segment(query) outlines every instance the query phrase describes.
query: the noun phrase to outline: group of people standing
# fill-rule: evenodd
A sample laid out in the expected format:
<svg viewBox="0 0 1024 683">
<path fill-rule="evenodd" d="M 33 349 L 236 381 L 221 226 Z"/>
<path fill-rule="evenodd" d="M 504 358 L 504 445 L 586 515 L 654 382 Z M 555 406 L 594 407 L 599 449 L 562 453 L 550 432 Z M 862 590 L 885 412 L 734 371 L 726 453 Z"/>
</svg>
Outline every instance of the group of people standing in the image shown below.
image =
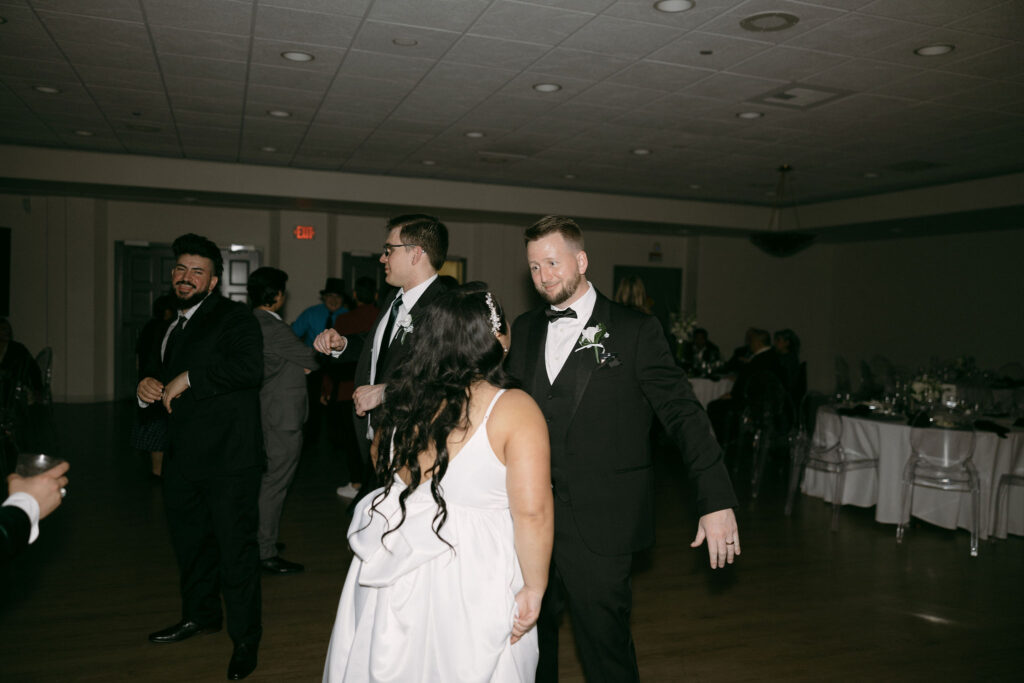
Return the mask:
<svg viewBox="0 0 1024 683">
<path fill-rule="evenodd" d="M 347 335 L 326 324 L 313 341 L 314 350 L 339 362 L 355 357 L 352 425 L 367 467 L 347 535 L 354 557 L 345 581 L 325 664 L 324 681 L 556 681 L 559 621 L 568 609 L 587 681 L 636 681 L 639 676 L 629 622 L 632 599 L 629 578 L 633 553 L 653 544 L 653 476 L 649 431 L 655 414 L 687 464 L 700 517 L 692 547 L 707 543 L 711 568 L 724 567 L 740 553 L 732 487 L 707 417 L 676 364 L 656 319 L 606 299 L 587 281 L 588 258 L 581 229 L 571 218 L 544 217 L 524 232 L 527 267 L 545 305 L 508 323 L 496 293 L 480 282 L 451 288 L 437 275 L 447 255 L 448 229 L 432 216 L 413 214 L 389 220 L 381 261 L 393 293 L 383 299 L 369 333 Z M 305 391 L 303 373 L 317 361 L 293 334 L 278 362 L 289 374 L 275 372 L 267 359 L 287 328 L 276 314 L 284 295 L 283 272 L 259 268 L 249 280 L 254 314 L 216 293 L 222 265 L 216 245 L 197 235 L 176 239 L 172 284 L 179 313 L 145 367 L 138 389 L 140 404 L 162 402 L 169 414 L 169 448 L 162 465 L 168 524 L 181 572 L 182 620 L 149 636 L 153 642 L 172 643 L 221 628 L 221 594 L 233 647 L 227 678 L 242 679 L 255 669 L 261 632 L 259 575 L 267 538 L 276 537 L 276 521 L 291 474 L 273 454 L 301 451 L 301 416 L 274 408 L 268 385 L 276 396 Z M 264 501 L 267 487 L 278 493 Z"/>
</svg>

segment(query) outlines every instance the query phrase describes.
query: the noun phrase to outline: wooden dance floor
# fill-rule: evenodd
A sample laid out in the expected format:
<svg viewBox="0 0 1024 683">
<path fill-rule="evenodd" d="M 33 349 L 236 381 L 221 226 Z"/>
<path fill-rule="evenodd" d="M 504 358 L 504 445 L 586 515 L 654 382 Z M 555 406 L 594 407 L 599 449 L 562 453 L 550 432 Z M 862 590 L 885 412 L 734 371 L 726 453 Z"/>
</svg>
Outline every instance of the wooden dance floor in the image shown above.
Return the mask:
<svg viewBox="0 0 1024 683">
<path fill-rule="evenodd" d="M 636 561 L 633 628 L 643 681 L 790 681 L 1019 680 L 1024 656 L 1024 538 L 982 543 L 979 558 L 969 558 L 968 535 L 915 522 L 902 546 L 895 543 L 895 528 L 873 522 L 872 510 L 844 508 L 838 534 L 829 532 L 830 508 L 820 500 L 802 497 L 791 519 L 783 517 L 780 492 L 738 510 L 743 553 L 738 566 L 711 573 L 705 550 L 690 550 L 695 521 L 688 511 L 683 474 L 669 453 L 658 455 L 658 545 Z M 38 681 L 223 681 L 232 647 L 226 631 L 173 645 L 152 645 L 146 635 L 179 620 L 178 576 L 167 532 L 159 483 L 149 476 L 147 459 L 126 446 L 134 414 L 130 403 L 55 407 L 64 454 L 72 463 L 68 496 L 64 506 L 42 524 L 42 536 L 4 572 L 0 608 L 0 681 L 23 683 Z M 319 681 L 339 595 L 351 556 L 346 544 L 346 503 L 336 497 L 338 463 L 314 451 L 304 455 L 282 519 L 283 557 L 307 565 L 304 574 L 262 579 L 264 636 L 253 682 Z M 561 681 L 583 681 L 567 621 L 562 630 Z"/>
</svg>

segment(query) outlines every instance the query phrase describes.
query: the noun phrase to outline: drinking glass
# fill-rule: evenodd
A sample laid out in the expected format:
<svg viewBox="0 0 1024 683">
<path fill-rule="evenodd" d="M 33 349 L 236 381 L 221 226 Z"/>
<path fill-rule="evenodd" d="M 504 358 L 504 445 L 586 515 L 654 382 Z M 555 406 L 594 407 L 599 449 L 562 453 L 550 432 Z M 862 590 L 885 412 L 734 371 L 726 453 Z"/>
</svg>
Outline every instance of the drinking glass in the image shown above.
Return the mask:
<svg viewBox="0 0 1024 683">
<path fill-rule="evenodd" d="M 56 456 L 38 453 L 19 453 L 17 459 L 15 472 L 20 476 L 25 477 L 29 477 L 41 474 L 64 462 L 64 459 Z"/>
</svg>

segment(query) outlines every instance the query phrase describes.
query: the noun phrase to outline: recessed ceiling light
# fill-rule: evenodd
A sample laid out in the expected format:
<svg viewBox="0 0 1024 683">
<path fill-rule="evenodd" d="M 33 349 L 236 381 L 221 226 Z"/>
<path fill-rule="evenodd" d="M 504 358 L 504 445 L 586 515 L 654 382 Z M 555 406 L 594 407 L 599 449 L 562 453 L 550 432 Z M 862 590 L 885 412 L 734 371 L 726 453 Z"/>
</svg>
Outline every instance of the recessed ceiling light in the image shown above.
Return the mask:
<svg viewBox="0 0 1024 683">
<path fill-rule="evenodd" d="M 74 130 L 74 134 L 79 136 L 86 137 L 90 137 L 94 135 L 93 131 L 83 130 L 85 129 Z"/>
<path fill-rule="evenodd" d="M 292 116 L 290 112 L 283 110 L 279 110 L 276 109 L 272 110 L 267 110 L 267 114 L 272 117 L 281 118 L 288 118 Z"/>
<path fill-rule="evenodd" d="M 271 153 L 276 152 L 278 151 L 276 147 L 272 146 L 262 146 L 264 147 L 260 147 L 261 151 Z"/>
<path fill-rule="evenodd" d="M 653 151 L 648 148 L 639 147 L 641 148 L 634 148 L 631 153 L 638 156 L 643 156 L 650 155 Z"/>
<path fill-rule="evenodd" d="M 533 85 L 533 89 L 539 92 L 545 93 L 549 93 L 556 92 L 561 90 L 561 85 L 554 83 L 538 83 Z"/>
<path fill-rule="evenodd" d="M 773 32 L 785 30 L 792 27 L 799 22 L 799 18 L 792 14 L 781 12 L 762 12 L 745 18 L 740 21 L 740 26 L 745 30 L 753 32 Z"/>
<path fill-rule="evenodd" d="M 485 137 L 485 133 L 478 131 L 470 131 L 465 133 L 465 137 L 477 139 Z"/>
<path fill-rule="evenodd" d="M 54 87 L 41 85 L 36 85 L 33 89 L 41 93 L 48 94 L 58 94 L 62 92 L 60 89 Z"/>
<path fill-rule="evenodd" d="M 875 172 L 865 172 L 863 175 L 864 178 L 872 179 L 874 178 L 878 178 L 879 174 Z"/>
<path fill-rule="evenodd" d="M 297 62 L 309 62 L 314 60 L 315 56 L 309 53 L 298 51 L 286 51 L 281 53 L 281 57 L 287 60 Z"/>
<path fill-rule="evenodd" d="M 434 166 L 436 165 L 436 161 L 428 159 L 426 159 L 421 161 L 421 164 L 427 166 Z"/>
<path fill-rule="evenodd" d="M 756 119 L 764 117 L 764 112 L 751 111 L 744 112 L 736 113 L 736 117 L 743 119 Z"/>
<path fill-rule="evenodd" d="M 955 46 L 951 44 L 934 44 L 920 47 L 914 50 L 915 54 L 922 56 L 938 56 L 950 53 L 955 49 Z"/>
<path fill-rule="evenodd" d="M 658 11 L 666 13 L 679 13 L 693 8 L 696 3 L 692 0 L 660 0 L 654 3 L 654 8 Z"/>
<path fill-rule="evenodd" d="M 402 47 L 413 47 L 418 45 L 418 40 L 411 38 L 396 38 L 391 41 L 394 45 Z"/>
</svg>

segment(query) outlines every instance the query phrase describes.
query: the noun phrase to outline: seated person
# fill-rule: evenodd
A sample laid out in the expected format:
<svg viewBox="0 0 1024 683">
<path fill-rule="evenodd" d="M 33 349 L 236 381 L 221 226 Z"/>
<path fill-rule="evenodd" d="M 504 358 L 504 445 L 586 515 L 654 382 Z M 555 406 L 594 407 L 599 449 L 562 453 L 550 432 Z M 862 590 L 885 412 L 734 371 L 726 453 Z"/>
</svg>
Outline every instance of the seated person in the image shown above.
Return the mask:
<svg viewBox="0 0 1024 683">
<path fill-rule="evenodd" d="M 751 327 L 746 330 L 744 337 L 744 344 L 736 348 L 729 359 L 722 368 L 722 372 L 735 378 L 738 374 L 741 368 L 749 361 L 752 354 L 751 347 L 751 335 L 755 332 L 756 328 Z"/>
<path fill-rule="evenodd" d="M 763 375 L 770 375 L 785 384 L 784 371 L 777 352 L 771 345 L 771 337 L 767 330 L 752 328 L 747 333 L 751 354 L 749 359 L 740 366 L 732 390 L 709 404 L 707 410 L 714 430 L 721 444 L 727 442 L 732 422 L 755 397 L 751 395 L 751 389 L 764 386 L 764 382 L 751 380 L 761 379 Z"/>
<path fill-rule="evenodd" d="M 682 344 L 682 366 L 691 376 L 703 366 L 711 367 L 721 361 L 720 349 L 713 343 L 709 341 L 707 329 L 702 328 L 696 328 L 693 333 L 693 339 Z"/>
<path fill-rule="evenodd" d="M 791 396 L 797 401 L 802 397 L 803 391 L 801 386 L 806 380 L 801 378 L 800 361 L 800 340 L 793 330 L 787 328 L 775 332 L 773 336 L 773 345 L 778 355 L 783 371 L 785 385 Z"/>
</svg>

